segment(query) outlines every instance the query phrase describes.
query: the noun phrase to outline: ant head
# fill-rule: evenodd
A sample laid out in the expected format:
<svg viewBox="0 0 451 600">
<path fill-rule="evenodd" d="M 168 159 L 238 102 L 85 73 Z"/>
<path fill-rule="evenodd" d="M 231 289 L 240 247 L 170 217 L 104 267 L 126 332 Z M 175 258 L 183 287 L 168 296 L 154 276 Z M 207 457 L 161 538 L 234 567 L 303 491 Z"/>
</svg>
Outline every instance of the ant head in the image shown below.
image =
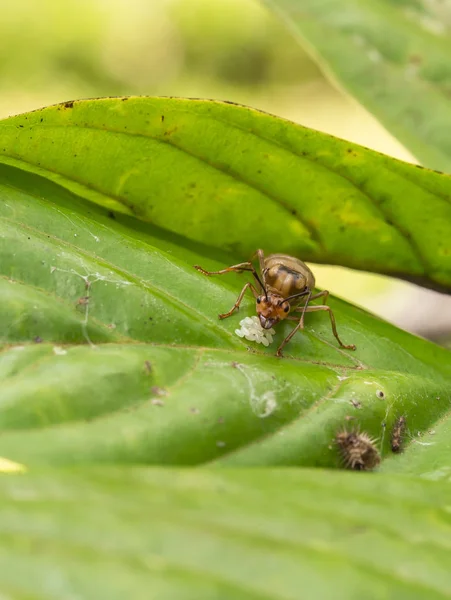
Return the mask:
<svg viewBox="0 0 451 600">
<path fill-rule="evenodd" d="M 282 297 L 276 294 L 268 293 L 264 295 L 258 296 L 256 300 L 256 309 L 261 325 L 263 329 L 269 329 L 288 316 L 290 309 L 290 304 Z"/>
</svg>

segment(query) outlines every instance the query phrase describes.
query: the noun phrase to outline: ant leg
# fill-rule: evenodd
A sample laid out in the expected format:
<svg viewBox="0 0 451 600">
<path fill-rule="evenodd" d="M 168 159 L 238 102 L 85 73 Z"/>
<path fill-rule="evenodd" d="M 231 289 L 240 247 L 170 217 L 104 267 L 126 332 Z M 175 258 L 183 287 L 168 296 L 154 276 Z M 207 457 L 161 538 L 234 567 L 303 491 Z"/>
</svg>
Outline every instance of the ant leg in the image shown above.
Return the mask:
<svg viewBox="0 0 451 600">
<path fill-rule="evenodd" d="M 309 296 L 308 301 L 309 303 L 312 299 L 313 300 L 317 299 L 321 297 L 324 297 L 323 304 L 326 304 L 328 299 L 329 294 L 329 290 L 324 290 Z M 305 302 L 306 298 L 301 298 L 300 300 L 301 302 Z M 298 307 L 302 309 L 302 306 Z"/>
<path fill-rule="evenodd" d="M 321 292 L 312 296 L 312 291 L 308 290 L 306 297 L 301 299 L 306 303 L 294 309 L 298 312 L 301 312 L 301 316 L 297 324 L 287 337 L 283 340 L 278 349 L 276 353 L 277 356 L 281 357 L 283 356 L 282 351 L 283 347 L 289 342 L 299 329 L 304 329 L 304 318 L 307 311 L 309 302 L 312 298 L 316 298 L 325 295 Z M 296 316 L 292 315 L 287 318 L 289 320 L 298 320 Z"/>
<path fill-rule="evenodd" d="M 218 271 L 207 271 L 198 265 L 195 265 L 194 268 L 206 276 L 224 274 L 230 272 L 237 272 L 239 273 L 243 271 L 249 271 L 254 272 L 255 270 L 251 262 L 247 261 L 242 263 L 236 264 Z"/>
<path fill-rule="evenodd" d="M 328 311 L 329 315 L 332 329 L 334 337 L 336 338 L 341 348 L 355 350 L 357 346 L 353 345 L 347 345 L 343 344 L 339 337 L 337 332 L 335 318 L 332 310 L 329 306 L 325 305 L 318 305 L 316 306 L 310 306 L 305 308 L 304 313 L 307 312 Z"/>
<path fill-rule="evenodd" d="M 259 265 L 261 276 L 262 281 L 260 282 L 259 282 L 265 294 L 267 289 L 266 278 L 265 257 L 264 252 L 262 249 L 258 249 L 255 254 L 258 257 Z"/>
<path fill-rule="evenodd" d="M 286 337 L 282 342 L 278 348 L 276 354 L 276 356 L 281 357 L 283 356 L 282 350 L 285 345 L 289 342 L 299 329 L 303 328 L 303 319 L 304 313 L 303 313 L 297 324 L 293 329 Z M 288 319 L 286 320 L 298 320 L 298 318 L 294 316 L 290 316 L 286 318 Z"/>
<path fill-rule="evenodd" d="M 325 305 L 327 304 L 328 297 L 329 295 L 329 291 L 327 290 L 323 290 L 311 296 L 310 300 L 319 299 L 317 298 L 324 297 L 322 304 Z"/>
<path fill-rule="evenodd" d="M 262 249 L 258 249 L 255 254 L 254 256 L 257 256 L 259 261 L 260 270 L 263 275 L 263 273 L 265 268 L 264 261 L 265 260 L 264 253 Z"/>
<path fill-rule="evenodd" d="M 328 299 L 329 293 L 329 291 L 325 290 L 319 292 L 312 295 L 312 293 L 310 290 L 309 294 L 305 294 L 303 298 L 301 297 L 298 302 L 303 303 L 303 304 L 297 306 L 296 309 L 303 309 L 304 305 L 307 305 L 310 301 L 315 300 L 321 297 L 324 297 L 322 304 L 326 304 Z M 301 294 L 298 295 L 301 296 Z"/>
<path fill-rule="evenodd" d="M 251 272 L 254 277 L 264 292 L 264 287 L 257 272 L 254 267 L 250 261 L 247 261 L 242 263 L 228 267 L 218 271 L 212 271 L 210 272 L 205 270 L 201 267 L 199 265 L 195 265 L 194 268 L 206 276 L 224 274 L 231 272 L 235 272 L 240 273 L 244 271 Z"/>
<path fill-rule="evenodd" d="M 238 310 L 241 302 L 247 289 L 250 288 L 255 298 L 257 298 L 259 294 L 253 285 L 248 281 L 244 286 L 239 295 L 234 305 L 231 310 L 226 313 L 218 315 L 220 319 L 224 319 L 230 316 L 237 310 Z"/>
<path fill-rule="evenodd" d="M 327 304 L 326 303 L 329 295 L 329 291 L 324 290 L 312 295 L 312 291 L 309 291 L 305 298 L 302 298 L 301 301 L 304 304 L 297 306 L 295 310 L 298 312 L 302 311 L 301 320 L 301 329 L 305 328 L 304 327 L 304 323 L 305 313 L 307 311 L 307 307 L 311 300 L 317 299 L 324 296 L 323 305 Z"/>
<path fill-rule="evenodd" d="M 304 323 L 305 313 L 307 309 L 309 303 L 312 297 L 312 293 L 310 289 L 305 299 L 305 302 L 302 307 L 299 307 L 299 310 L 302 309 L 302 312 L 298 328 L 304 329 Z M 294 335 L 294 334 L 295 333 L 291 334 Z"/>
</svg>

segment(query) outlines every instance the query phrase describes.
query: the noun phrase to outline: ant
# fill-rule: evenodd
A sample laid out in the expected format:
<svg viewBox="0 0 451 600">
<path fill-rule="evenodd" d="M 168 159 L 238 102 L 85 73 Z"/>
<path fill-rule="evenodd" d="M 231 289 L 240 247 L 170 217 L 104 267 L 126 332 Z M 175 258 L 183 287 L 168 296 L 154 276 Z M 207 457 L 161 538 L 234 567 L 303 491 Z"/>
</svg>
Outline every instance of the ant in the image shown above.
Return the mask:
<svg viewBox="0 0 451 600">
<path fill-rule="evenodd" d="M 265 258 L 264 251 L 260 249 L 255 253 L 259 260 L 260 276 L 250 260 L 216 271 L 209 272 L 196 264 L 195 268 L 206 276 L 235 272 L 240 273 L 246 271 L 251 272 L 259 286 L 260 292 L 249 281 L 245 284 L 231 310 L 226 313 L 218 315 L 221 320 L 230 316 L 238 309 L 247 289 L 250 289 L 256 300 L 256 309 L 262 329 L 269 329 L 282 320 L 297 321 L 297 324 L 281 343 L 275 355 L 281 357 L 283 348 L 291 339 L 297 331 L 304 328 L 304 318 L 306 312 L 328 311 L 333 333 L 341 348 L 355 350 L 357 346 L 343 344 L 338 335 L 334 316 L 330 307 L 325 304 L 330 293 L 326 290 L 313 294 L 315 283 L 314 275 L 305 263 L 298 259 L 284 254 L 272 254 Z M 320 305 L 309 306 L 309 301 L 322 297 L 324 303 Z M 301 315 L 289 315 L 291 311 Z"/>
</svg>

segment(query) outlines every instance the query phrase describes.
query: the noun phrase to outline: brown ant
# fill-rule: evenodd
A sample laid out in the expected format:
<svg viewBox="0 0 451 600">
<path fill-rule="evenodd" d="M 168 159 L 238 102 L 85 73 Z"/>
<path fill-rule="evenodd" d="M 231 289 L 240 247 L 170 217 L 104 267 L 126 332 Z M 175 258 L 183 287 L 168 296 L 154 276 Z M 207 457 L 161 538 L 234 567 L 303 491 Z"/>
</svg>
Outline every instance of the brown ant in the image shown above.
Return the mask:
<svg viewBox="0 0 451 600">
<path fill-rule="evenodd" d="M 341 348 L 355 350 L 357 346 L 343 344 L 338 335 L 334 316 L 330 307 L 325 304 L 330 293 L 326 290 L 313 294 L 315 283 L 314 275 L 304 262 L 296 258 L 283 254 L 272 254 L 265 258 L 263 250 L 259 249 L 256 253 L 259 261 L 260 276 L 250 260 L 218 271 L 209 272 L 196 265 L 196 269 L 205 275 L 217 275 L 232 272 L 239 272 L 248 271 L 252 273 L 263 293 L 259 293 L 252 283 L 246 282 L 231 310 L 226 313 L 219 315 L 220 320 L 229 317 L 238 309 L 247 289 L 250 289 L 256 299 L 256 309 L 262 328 L 269 329 L 282 320 L 289 320 L 299 322 L 281 343 L 277 351 L 277 356 L 282 356 L 282 349 L 288 343 L 298 330 L 304 328 L 304 317 L 306 312 L 328 311 L 333 333 Z M 309 301 L 323 297 L 323 305 L 309 306 Z M 289 315 L 290 311 L 301 313 L 300 317 L 295 315 Z"/>
</svg>

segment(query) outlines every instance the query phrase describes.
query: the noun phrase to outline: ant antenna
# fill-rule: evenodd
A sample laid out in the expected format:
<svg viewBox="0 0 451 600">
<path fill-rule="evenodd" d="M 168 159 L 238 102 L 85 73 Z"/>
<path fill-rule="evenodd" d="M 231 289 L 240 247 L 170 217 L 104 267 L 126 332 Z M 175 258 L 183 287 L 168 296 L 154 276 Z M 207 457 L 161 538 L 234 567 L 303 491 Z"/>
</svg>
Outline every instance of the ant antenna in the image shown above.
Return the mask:
<svg viewBox="0 0 451 600">
<path fill-rule="evenodd" d="M 310 292 L 310 290 L 308 289 L 303 291 L 288 297 L 283 300 L 288 302 L 296 298 L 298 298 L 309 294 Z"/>
<path fill-rule="evenodd" d="M 267 291 L 260 278 L 256 271 L 253 272 L 255 273 L 253 273 L 257 281 L 261 287 L 265 295 L 267 301 L 268 299 L 268 295 Z"/>
</svg>

